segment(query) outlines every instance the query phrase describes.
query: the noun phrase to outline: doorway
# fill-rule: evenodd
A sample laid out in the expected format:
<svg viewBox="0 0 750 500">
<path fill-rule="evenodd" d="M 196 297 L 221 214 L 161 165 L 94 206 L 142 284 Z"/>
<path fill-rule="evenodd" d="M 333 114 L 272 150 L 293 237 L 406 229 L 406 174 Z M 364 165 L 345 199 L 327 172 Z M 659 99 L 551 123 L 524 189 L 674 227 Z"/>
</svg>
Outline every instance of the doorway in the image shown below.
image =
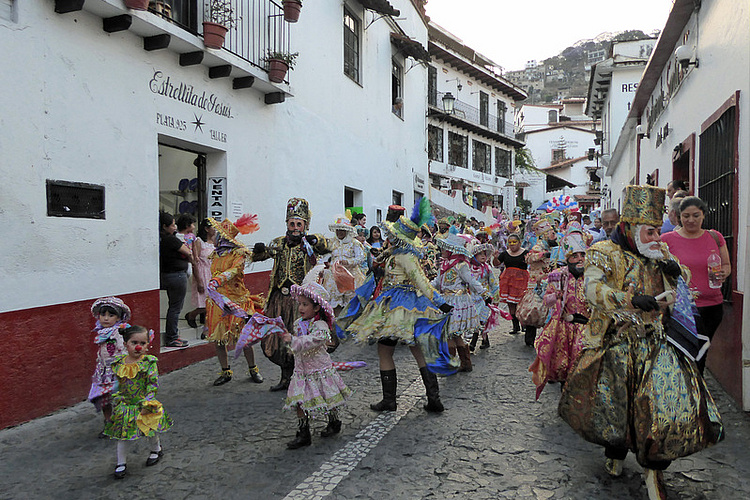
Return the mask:
<svg viewBox="0 0 750 500">
<path fill-rule="evenodd" d="M 206 154 L 160 143 L 158 147 L 159 209 L 174 215 L 175 221 L 179 221 L 181 216 L 191 216 L 195 221 L 195 230 L 184 239 L 189 248 L 198 230 L 199 222 L 206 218 L 207 211 L 206 196 Z M 179 315 L 178 329 L 180 338 L 188 340 L 190 346 L 206 343 L 200 316 L 196 319 L 199 328 L 189 327 L 184 314 L 197 308 L 197 299 L 193 289 L 192 268 L 188 269 L 188 285 L 182 310 Z M 161 332 L 165 331 L 168 303 L 166 291 L 160 290 L 160 322 Z M 162 352 L 171 350 L 162 346 Z"/>
</svg>

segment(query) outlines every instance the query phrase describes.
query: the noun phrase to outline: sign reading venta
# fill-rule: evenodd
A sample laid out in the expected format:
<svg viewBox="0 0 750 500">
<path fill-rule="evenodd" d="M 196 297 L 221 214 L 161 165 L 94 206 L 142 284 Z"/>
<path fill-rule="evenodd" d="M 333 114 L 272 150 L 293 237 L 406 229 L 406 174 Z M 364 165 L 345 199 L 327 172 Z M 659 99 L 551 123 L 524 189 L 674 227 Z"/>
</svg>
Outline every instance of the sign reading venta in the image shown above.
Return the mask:
<svg viewBox="0 0 750 500">
<path fill-rule="evenodd" d="M 149 88 L 151 92 L 181 102 L 185 103 L 214 114 L 228 118 L 232 118 L 231 107 L 229 104 L 219 101 L 218 97 L 214 93 L 209 94 L 205 91 L 200 93 L 195 89 L 193 85 L 189 85 L 182 82 L 173 82 L 169 76 L 165 76 L 161 71 L 156 71 L 149 83 Z"/>
<path fill-rule="evenodd" d="M 207 194 L 208 216 L 218 221 L 222 221 L 226 216 L 227 211 L 226 192 L 226 177 L 208 177 Z"/>
</svg>

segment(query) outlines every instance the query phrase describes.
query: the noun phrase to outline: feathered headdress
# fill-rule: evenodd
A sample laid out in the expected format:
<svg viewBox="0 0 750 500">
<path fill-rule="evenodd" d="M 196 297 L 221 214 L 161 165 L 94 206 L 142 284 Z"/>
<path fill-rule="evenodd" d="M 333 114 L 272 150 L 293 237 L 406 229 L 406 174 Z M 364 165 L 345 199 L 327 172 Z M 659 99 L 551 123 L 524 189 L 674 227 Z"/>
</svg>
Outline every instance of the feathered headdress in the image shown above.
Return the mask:
<svg viewBox="0 0 750 500">
<path fill-rule="evenodd" d="M 259 215 L 255 214 L 244 214 L 236 221 L 235 225 L 241 234 L 249 234 L 258 231 L 260 227 L 257 221 Z"/>
<path fill-rule="evenodd" d="M 258 215 L 243 214 L 234 224 L 228 219 L 224 219 L 221 223 L 212 218 L 208 219 L 210 224 L 214 227 L 219 235 L 228 242 L 238 247 L 245 247 L 240 241 L 236 240 L 236 236 L 240 233 L 247 234 L 257 231 L 259 228 L 257 221 Z"/>
<path fill-rule="evenodd" d="M 413 208 L 410 219 L 417 227 L 421 227 L 424 223 L 430 226 L 434 225 L 434 218 L 429 200 L 423 196 L 418 199 Z"/>
</svg>

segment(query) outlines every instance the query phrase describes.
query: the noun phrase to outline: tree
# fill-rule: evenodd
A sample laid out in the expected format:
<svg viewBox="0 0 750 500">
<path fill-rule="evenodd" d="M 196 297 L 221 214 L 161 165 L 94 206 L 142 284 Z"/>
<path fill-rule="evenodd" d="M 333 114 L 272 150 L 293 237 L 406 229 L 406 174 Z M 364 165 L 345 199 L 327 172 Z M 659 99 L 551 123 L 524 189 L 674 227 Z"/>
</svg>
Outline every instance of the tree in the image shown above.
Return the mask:
<svg viewBox="0 0 750 500">
<path fill-rule="evenodd" d="M 525 147 L 523 148 L 515 149 L 515 165 L 517 170 L 523 172 L 537 172 L 539 171 L 535 165 L 533 158 L 529 149 Z"/>
</svg>

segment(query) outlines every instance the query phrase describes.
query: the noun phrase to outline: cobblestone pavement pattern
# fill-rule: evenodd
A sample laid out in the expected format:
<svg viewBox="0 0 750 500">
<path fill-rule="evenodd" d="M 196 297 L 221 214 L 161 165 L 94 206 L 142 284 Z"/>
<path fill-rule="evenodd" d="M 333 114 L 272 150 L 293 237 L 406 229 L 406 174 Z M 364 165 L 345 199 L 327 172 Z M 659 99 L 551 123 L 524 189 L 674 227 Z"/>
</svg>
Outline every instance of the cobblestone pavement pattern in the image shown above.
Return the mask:
<svg viewBox="0 0 750 500">
<path fill-rule="evenodd" d="M 292 413 L 280 411 L 283 394 L 268 392 L 280 372 L 255 349 L 266 383 L 249 383 L 243 358 L 233 363 L 235 379 L 221 387 L 211 386 L 219 370 L 213 359 L 161 376 L 159 398 L 176 423 L 162 438 L 165 456 L 155 467 L 145 468 L 148 446 L 143 439 L 130 446 L 127 478 L 117 481 L 112 478 L 115 456 L 115 443 L 97 438 L 102 419 L 87 402 L 17 427 L 0 431 L 0 499 L 223 499 L 527 499 L 635 499 L 647 497 L 640 468 L 630 455 L 621 478 L 610 478 L 603 469 L 603 450 L 579 438 L 557 415 L 558 385 L 549 385 L 538 402 L 534 400 L 534 387 L 527 369 L 534 357 L 521 336 L 508 336 L 505 323 L 491 334 L 492 347 L 473 356 L 475 371 L 440 379 L 441 395 L 447 410 L 438 416 L 423 411 L 424 391 L 416 366 L 405 346 L 397 348 L 399 411 L 378 414 L 369 410 L 369 403 L 381 399 L 375 346 L 344 343 L 333 356 L 335 360 L 366 360 L 369 367 L 341 375 L 356 392 L 348 409 L 342 412 L 342 433 L 326 440 L 318 436 L 326 422 L 313 422 L 313 445 L 299 450 L 287 450 L 285 443 L 294 437 L 296 420 Z M 710 387 L 719 404 L 727 431 L 726 439 L 713 448 L 673 463 L 665 474 L 669 499 L 715 499 L 750 498 L 750 420 L 711 378 Z"/>
</svg>

